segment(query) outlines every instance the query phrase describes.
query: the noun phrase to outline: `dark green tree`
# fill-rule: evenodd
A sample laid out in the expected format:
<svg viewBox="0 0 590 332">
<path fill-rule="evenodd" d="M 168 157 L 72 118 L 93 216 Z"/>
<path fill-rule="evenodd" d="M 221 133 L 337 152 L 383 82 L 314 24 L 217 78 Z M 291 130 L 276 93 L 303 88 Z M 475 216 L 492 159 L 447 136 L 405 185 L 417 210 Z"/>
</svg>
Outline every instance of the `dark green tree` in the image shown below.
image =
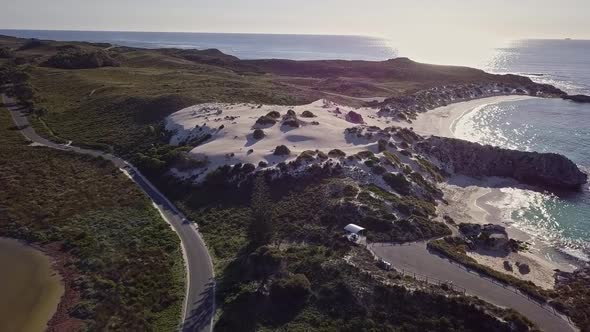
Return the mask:
<svg viewBox="0 0 590 332">
<path fill-rule="evenodd" d="M 272 218 L 272 203 L 270 197 L 268 185 L 264 177 L 262 175 L 255 178 L 252 191 L 251 202 L 251 207 L 253 215 L 253 219 L 250 228 L 250 238 L 252 243 L 258 246 L 267 244 L 272 241 L 274 234 L 274 230 Z"/>
</svg>

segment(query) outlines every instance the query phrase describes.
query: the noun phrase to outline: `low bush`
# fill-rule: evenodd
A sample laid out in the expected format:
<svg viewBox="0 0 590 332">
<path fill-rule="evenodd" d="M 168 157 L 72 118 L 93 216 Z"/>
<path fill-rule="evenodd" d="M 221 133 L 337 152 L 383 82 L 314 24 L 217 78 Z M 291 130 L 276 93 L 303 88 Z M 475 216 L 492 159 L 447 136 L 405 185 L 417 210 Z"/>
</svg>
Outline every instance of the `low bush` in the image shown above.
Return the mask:
<svg viewBox="0 0 590 332">
<path fill-rule="evenodd" d="M 276 124 L 277 120 L 275 118 L 264 115 L 266 116 L 262 116 L 257 119 L 256 124 L 263 125 L 272 125 Z"/>
<path fill-rule="evenodd" d="M 273 153 L 275 155 L 290 155 L 291 151 L 290 150 L 287 146 L 284 145 L 280 145 L 276 147 Z"/>
<path fill-rule="evenodd" d="M 317 116 L 310 111 L 308 110 L 302 112 L 301 116 L 305 118 L 313 118 Z"/>
<path fill-rule="evenodd" d="M 265 134 L 263 130 L 261 129 L 255 129 L 253 133 L 253 138 L 259 140 L 265 137 Z"/>
<path fill-rule="evenodd" d="M 14 52 L 8 48 L 0 48 L 0 58 L 7 59 L 14 58 Z"/>
<path fill-rule="evenodd" d="M 265 115 L 267 117 L 273 119 L 279 119 L 281 116 L 279 112 L 277 111 L 271 111 Z"/>
<path fill-rule="evenodd" d="M 403 195 L 407 195 L 410 193 L 411 185 L 409 181 L 407 180 L 403 174 L 386 173 L 382 177 L 385 182 L 393 189 L 399 193 Z"/>
<path fill-rule="evenodd" d="M 341 150 L 337 149 L 333 149 L 328 152 L 328 156 L 334 158 L 342 158 L 346 157 L 346 153 Z"/>
<path fill-rule="evenodd" d="M 120 66 L 119 62 L 109 56 L 106 52 L 99 50 L 89 51 L 78 49 L 67 49 L 60 52 L 48 59 L 43 65 L 49 67 L 65 69 L 83 69 Z"/>
</svg>

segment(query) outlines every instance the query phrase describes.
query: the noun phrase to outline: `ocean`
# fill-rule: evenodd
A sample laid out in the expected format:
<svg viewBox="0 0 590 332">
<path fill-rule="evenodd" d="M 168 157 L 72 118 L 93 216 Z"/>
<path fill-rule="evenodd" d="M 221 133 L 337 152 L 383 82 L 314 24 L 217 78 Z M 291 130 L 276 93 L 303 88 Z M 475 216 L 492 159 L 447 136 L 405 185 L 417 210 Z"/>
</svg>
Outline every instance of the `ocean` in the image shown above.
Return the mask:
<svg viewBox="0 0 590 332">
<path fill-rule="evenodd" d="M 215 48 L 244 59 L 271 58 L 283 58 L 297 60 L 344 59 L 373 60 L 384 60 L 406 54 L 411 50 L 395 50 L 395 42 L 378 38 L 359 36 L 199 33 L 126 32 L 65 31 L 1 30 L 0 34 L 31 38 L 73 41 L 105 42 L 125 46 L 149 48 L 173 47 L 180 48 Z M 590 104 L 577 104 L 569 101 L 541 99 L 525 100 L 486 106 L 461 118 L 456 125 L 460 138 L 503 147 L 532 151 L 561 153 L 573 160 L 586 172 L 590 172 Z M 505 211 L 504 221 L 569 254 L 586 260 L 590 259 L 590 190 L 586 184 L 582 192 L 568 195 L 558 195 L 530 190 L 504 188 L 503 199 L 494 203 Z M 466 65 L 476 65 L 485 70 L 496 73 L 512 73 L 524 75 L 538 82 L 552 84 L 572 94 L 590 94 L 590 41 L 570 40 L 523 40 L 513 42 L 504 47 L 475 53 L 478 58 L 466 59 Z M 485 60 L 481 54 L 493 54 Z"/>
<path fill-rule="evenodd" d="M 359 60 L 385 60 L 397 57 L 397 51 L 391 47 L 388 40 L 365 36 L 307 35 L 217 33 L 135 32 L 33 30 L 0 30 L 0 34 L 28 38 L 33 38 L 64 41 L 82 41 L 108 43 L 123 46 L 146 48 L 177 48 L 188 49 L 192 48 L 201 49 L 216 48 L 225 53 L 244 59 L 276 58 L 298 60 L 325 60 L 330 59 Z"/>
<path fill-rule="evenodd" d="M 529 151 L 561 153 L 571 159 L 586 173 L 590 173 L 590 104 L 582 104 L 556 99 L 529 99 L 489 105 L 467 114 L 457 121 L 455 135 L 460 138 L 502 147 Z M 588 261 L 590 257 L 590 188 L 586 184 L 579 193 L 559 194 L 512 188 L 502 189 L 503 197 L 492 204 L 504 210 L 504 220 L 507 224 L 531 234 L 538 240 L 545 242 L 567 254 Z M 571 94 L 590 94 L 590 41 L 562 40 L 529 40 L 516 42 L 509 47 L 497 50 L 484 69 L 498 73 L 514 73 L 527 76 L 535 81 L 552 84 Z"/>
</svg>

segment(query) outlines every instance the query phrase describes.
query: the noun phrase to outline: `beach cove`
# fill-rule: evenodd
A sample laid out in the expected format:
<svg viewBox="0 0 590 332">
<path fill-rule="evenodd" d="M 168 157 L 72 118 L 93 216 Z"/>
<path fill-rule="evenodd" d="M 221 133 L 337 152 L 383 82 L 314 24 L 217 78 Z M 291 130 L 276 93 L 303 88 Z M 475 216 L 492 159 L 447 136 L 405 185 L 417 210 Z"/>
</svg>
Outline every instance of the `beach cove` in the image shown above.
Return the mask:
<svg viewBox="0 0 590 332">
<path fill-rule="evenodd" d="M 525 227 L 520 223 L 512 222 L 510 212 L 528 203 L 517 199 L 525 194 L 532 196 L 541 196 L 545 193 L 535 191 L 534 188 L 521 185 L 514 180 L 503 178 L 475 178 L 454 174 L 441 188 L 445 194 L 445 198 L 450 204 L 439 204 L 439 214 L 449 216 L 459 223 L 497 224 L 505 227 L 510 237 L 528 243 L 528 250 L 502 257 L 476 252 L 468 253 L 472 258 L 476 259 L 479 263 L 507 273 L 503 267 L 503 262 L 506 260 L 513 264 L 518 261 L 527 264 L 532 268 L 529 274 L 510 273 L 520 278 L 532 281 L 539 286 L 546 289 L 553 288 L 555 283 L 553 270 L 572 271 L 581 263 L 578 259 L 569 255 L 561 248 L 539 236 L 531 226 Z M 462 123 L 465 117 L 472 116 L 487 107 L 503 103 L 509 103 L 540 99 L 527 96 L 498 96 L 451 104 L 420 114 L 416 120 L 404 126 L 412 127 L 417 133 L 426 136 L 432 135 L 465 139 L 467 135 L 461 132 L 465 130 Z"/>
<path fill-rule="evenodd" d="M 52 268 L 52 259 L 40 251 L 19 241 L 0 237 L 0 289 L 1 294 L 0 301 L 0 325 L 3 331 L 25 332 L 45 331 L 49 321 L 55 313 L 64 292 L 64 287 L 60 275 Z"/>
</svg>

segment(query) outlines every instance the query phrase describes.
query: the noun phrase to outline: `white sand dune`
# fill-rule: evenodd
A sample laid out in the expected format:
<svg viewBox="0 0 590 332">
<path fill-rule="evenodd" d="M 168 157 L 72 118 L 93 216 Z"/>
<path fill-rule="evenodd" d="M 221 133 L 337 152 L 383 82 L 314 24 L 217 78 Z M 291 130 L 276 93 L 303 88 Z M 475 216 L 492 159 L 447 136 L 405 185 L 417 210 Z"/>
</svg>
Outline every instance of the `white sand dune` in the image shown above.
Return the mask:
<svg viewBox="0 0 590 332">
<path fill-rule="evenodd" d="M 175 171 L 176 175 L 186 177 L 209 172 L 221 166 L 250 163 L 256 165 L 263 160 L 271 166 L 292 160 L 306 150 L 319 150 L 325 153 L 333 149 L 340 149 L 348 155 L 367 150 L 376 152 L 376 138 L 369 140 L 346 133 L 346 129 L 361 125 L 383 128 L 390 126 L 410 127 L 419 134 L 454 137 L 455 124 L 461 117 L 486 105 L 529 98 L 525 96 L 498 96 L 456 103 L 421 114 L 412 124 L 377 116 L 377 109 L 347 107 L 324 100 L 319 100 L 308 105 L 292 106 L 214 103 L 195 105 L 176 112 L 167 118 L 166 129 L 174 133 L 171 139 L 171 144 L 180 144 L 210 133 L 210 138 L 191 150 L 191 155 L 196 158 L 205 158 L 209 161 L 206 170 L 187 172 Z M 497 212 L 487 201 L 501 194 L 495 187 L 507 179 L 492 179 L 483 184 L 474 179 L 455 176 L 453 181 L 442 187 L 449 205 L 439 204 L 440 213 L 449 215 L 458 222 L 502 224 L 502 218 L 497 217 Z M 556 263 L 545 257 L 546 251 L 534 245 L 529 252 L 514 254 L 504 257 L 495 257 L 474 253 L 470 255 L 481 263 L 500 270 L 504 260 L 510 260 L 514 265 L 517 261 L 529 264 L 533 270 L 527 275 L 512 274 L 526 280 L 530 280 L 545 288 L 553 287 L 553 269 L 571 270 L 571 266 Z M 294 128 L 282 124 L 282 118 L 292 109 L 297 116 L 301 127 Z M 276 111 L 281 115 L 275 124 L 260 125 L 256 120 L 272 111 Z M 534 243 L 530 235 L 509 227 L 509 236 Z M 286 145 L 292 153 L 287 156 L 277 156 L 272 153 L 278 145 Z M 352 111 L 361 115 L 363 124 L 348 121 L 346 115 Z M 254 129 L 263 129 L 265 137 L 257 140 L 253 136 Z M 316 116 L 308 118 L 301 116 L 304 111 L 311 111 Z M 413 160 L 398 154 L 402 162 L 412 164 Z"/>
<path fill-rule="evenodd" d="M 345 134 L 345 129 L 360 125 L 346 119 L 346 115 L 352 111 L 361 115 L 366 126 L 386 127 L 391 123 L 389 119 L 376 117 L 377 109 L 365 108 L 353 108 L 335 104 L 325 100 L 319 100 L 308 105 L 291 106 L 241 104 L 226 104 L 216 103 L 195 105 L 178 111 L 167 118 L 166 130 L 174 132 L 171 143 L 175 145 L 208 132 L 213 137 L 195 148 L 190 153 L 196 157 L 207 157 L 209 164 L 208 169 L 212 170 L 222 165 L 233 165 L 239 163 L 250 163 L 256 165 L 262 160 L 271 166 L 280 162 L 293 160 L 302 152 L 308 150 L 319 150 L 325 153 L 332 149 L 340 149 L 348 155 L 365 150 L 374 143 Z M 289 109 L 295 111 L 301 127 L 295 128 L 282 124 L 282 118 L 277 119 L 277 123 L 273 125 L 256 124 L 257 119 L 273 111 L 277 111 L 283 117 Z M 272 154 L 278 145 L 286 145 L 291 151 L 290 156 L 277 156 Z M 265 137 L 258 140 L 253 137 L 254 129 L 263 129 Z M 304 111 L 311 111 L 316 117 L 302 117 Z"/>
</svg>

